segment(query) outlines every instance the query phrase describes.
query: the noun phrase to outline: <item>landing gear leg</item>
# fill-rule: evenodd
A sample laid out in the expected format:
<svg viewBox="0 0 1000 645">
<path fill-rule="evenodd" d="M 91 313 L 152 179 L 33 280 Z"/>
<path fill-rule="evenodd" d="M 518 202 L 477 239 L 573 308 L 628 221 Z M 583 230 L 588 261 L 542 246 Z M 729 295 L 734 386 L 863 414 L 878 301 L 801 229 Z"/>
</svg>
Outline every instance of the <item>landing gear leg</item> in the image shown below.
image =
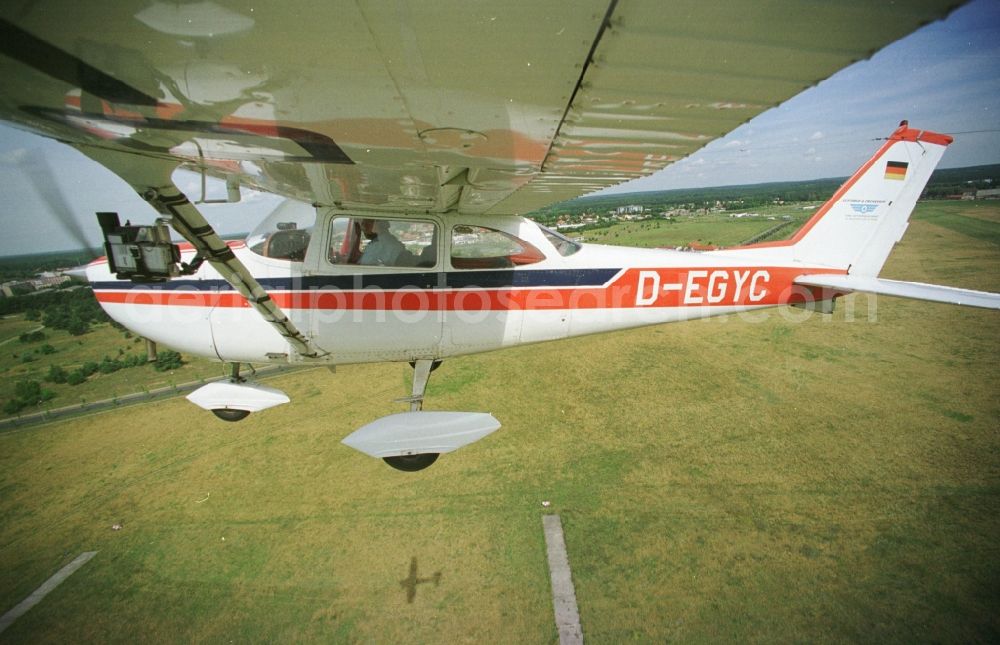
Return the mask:
<svg viewBox="0 0 1000 645">
<path fill-rule="evenodd" d="M 410 399 L 410 411 L 421 411 L 425 390 L 431 373 L 441 362 L 423 359 L 412 362 L 411 364 L 414 370 L 412 392 Z"/>
<path fill-rule="evenodd" d="M 223 420 L 233 422 L 239 421 L 249 416 L 250 411 L 246 410 L 227 408 L 216 408 L 211 410 L 214 415 Z M 240 376 L 240 362 L 235 362 L 230 364 L 230 382 L 235 383 L 241 383 L 247 380 Z"/>
<path fill-rule="evenodd" d="M 411 362 L 414 371 L 411 397 L 399 400 L 403 402 L 409 402 L 411 412 L 421 411 L 426 387 L 431 373 L 441 364 L 440 360 L 421 359 Z M 422 454 L 404 455 L 382 458 L 386 463 L 392 467 L 402 471 L 412 472 L 421 470 L 430 466 L 437 460 L 439 453 L 420 453 Z"/>
</svg>

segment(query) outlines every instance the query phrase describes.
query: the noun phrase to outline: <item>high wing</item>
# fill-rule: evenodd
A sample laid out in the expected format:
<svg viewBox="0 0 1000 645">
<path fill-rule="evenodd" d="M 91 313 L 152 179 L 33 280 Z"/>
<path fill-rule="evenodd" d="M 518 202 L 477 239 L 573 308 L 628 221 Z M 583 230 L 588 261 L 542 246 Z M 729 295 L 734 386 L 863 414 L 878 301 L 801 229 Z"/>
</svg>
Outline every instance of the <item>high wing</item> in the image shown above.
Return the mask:
<svg viewBox="0 0 1000 645">
<path fill-rule="evenodd" d="M 124 0 L 113 2 L 43 0 L 0 5 L 0 119 L 74 145 L 121 175 L 135 156 L 208 169 L 209 174 L 321 205 L 378 210 L 518 214 L 659 170 L 762 112 L 952 9 L 954 0 L 884 3 L 856 0 L 833 3 L 790 0 L 738 3 L 710 0 L 603 0 L 480 2 L 471 0 L 283 2 Z"/>
</svg>

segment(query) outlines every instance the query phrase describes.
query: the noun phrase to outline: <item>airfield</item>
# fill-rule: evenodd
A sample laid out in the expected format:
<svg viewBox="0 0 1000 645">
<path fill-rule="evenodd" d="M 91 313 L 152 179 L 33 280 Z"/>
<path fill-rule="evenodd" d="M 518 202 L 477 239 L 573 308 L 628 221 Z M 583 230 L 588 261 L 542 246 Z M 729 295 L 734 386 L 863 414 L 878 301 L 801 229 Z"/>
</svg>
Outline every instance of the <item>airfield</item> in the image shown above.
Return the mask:
<svg viewBox="0 0 1000 645">
<path fill-rule="evenodd" d="M 828 317 L 793 309 L 646 328 L 448 360 L 430 381 L 426 409 L 490 411 L 504 424 L 500 431 L 418 473 L 402 473 L 339 444 L 350 431 L 380 416 L 404 409 L 392 400 L 408 393 L 409 366 L 385 364 L 296 371 L 267 381 L 291 395 L 292 403 L 230 425 L 178 398 L 0 434 L 0 613 L 17 604 L 55 572 L 85 551 L 98 554 L 0 636 L 1 642 L 482 642 L 554 642 L 556 637 L 541 516 L 560 514 L 585 638 L 594 642 L 1000 641 L 1000 312 L 855 294 Z M 1000 203 L 920 203 L 904 239 L 890 258 L 882 277 L 997 291 L 1000 274 Z"/>
</svg>

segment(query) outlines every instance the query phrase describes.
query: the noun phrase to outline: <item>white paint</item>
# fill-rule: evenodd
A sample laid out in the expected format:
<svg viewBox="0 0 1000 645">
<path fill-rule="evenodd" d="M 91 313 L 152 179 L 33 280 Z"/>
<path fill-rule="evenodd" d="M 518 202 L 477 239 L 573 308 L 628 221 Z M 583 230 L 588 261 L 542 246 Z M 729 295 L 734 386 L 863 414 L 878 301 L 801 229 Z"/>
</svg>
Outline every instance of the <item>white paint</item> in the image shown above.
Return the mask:
<svg viewBox="0 0 1000 645">
<path fill-rule="evenodd" d="M 653 304 L 657 299 L 660 287 L 660 280 L 658 272 L 654 271 L 645 270 L 639 272 L 638 285 L 636 299 L 636 306 L 647 306 Z M 647 291 L 647 283 L 649 283 L 648 296 L 646 295 Z"/>
<path fill-rule="evenodd" d="M 767 294 L 767 290 L 758 286 L 758 281 L 761 280 L 765 283 L 770 280 L 770 276 L 769 272 L 765 270 L 755 272 L 751 280 L 750 287 L 749 300 L 752 302 L 759 302 L 765 298 Z"/>
</svg>

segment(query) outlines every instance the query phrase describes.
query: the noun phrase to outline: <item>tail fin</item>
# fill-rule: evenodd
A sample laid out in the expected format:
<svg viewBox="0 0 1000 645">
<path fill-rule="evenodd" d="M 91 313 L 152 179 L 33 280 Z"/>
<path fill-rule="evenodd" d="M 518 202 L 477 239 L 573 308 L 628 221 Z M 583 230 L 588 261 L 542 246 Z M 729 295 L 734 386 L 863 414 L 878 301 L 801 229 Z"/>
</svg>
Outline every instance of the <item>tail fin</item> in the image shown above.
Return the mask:
<svg viewBox="0 0 1000 645">
<path fill-rule="evenodd" d="M 915 203 L 952 138 L 946 135 L 910 129 L 905 120 L 882 148 L 837 191 L 790 241 L 793 258 L 809 266 L 823 265 L 844 270 L 848 275 L 819 273 L 799 276 L 794 280 L 795 284 L 831 289 L 841 292 L 860 291 L 939 302 L 994 309 L 1000 309 L 1000 294 L 919 283 L 882 279 L 877 277 L 895 243 L 901 239 Z"/>
<path fill-rule="evenodd" d="M 773 245 L 791 245 L 794 259 L 810 266 L 825 266 L 846 270 L 852 275 L 876 277 L 880 271 L 895 243 L 901 239 L 914 205 L 952 138 L 946 135 L 910 128 L 905 120 L 882 147 L 841 187 L 789 241 Z"/>
</svg>

